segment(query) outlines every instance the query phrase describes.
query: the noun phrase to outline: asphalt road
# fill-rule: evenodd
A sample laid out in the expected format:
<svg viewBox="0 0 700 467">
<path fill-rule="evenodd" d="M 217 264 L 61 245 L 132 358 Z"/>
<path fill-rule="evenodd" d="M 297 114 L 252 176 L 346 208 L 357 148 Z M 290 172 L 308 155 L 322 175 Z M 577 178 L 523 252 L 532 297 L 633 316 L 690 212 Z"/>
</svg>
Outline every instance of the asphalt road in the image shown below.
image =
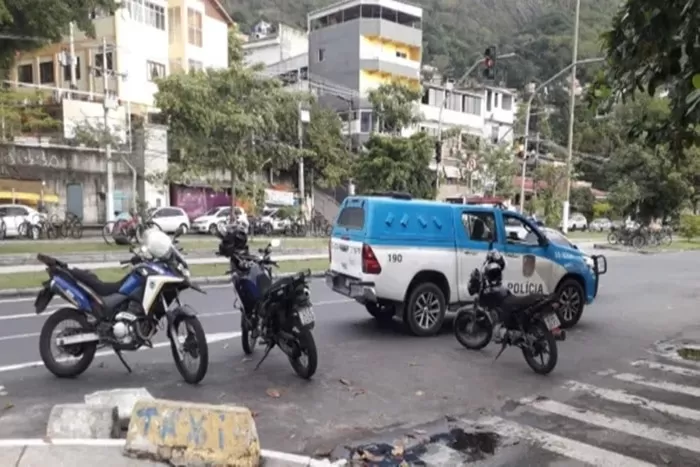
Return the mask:
<svg viewBox="0 0 700 467">
<path fill-rule="evenodd" d="M 207 295 L 188 294 L 187 301 L 198 310 L 211 342 L 209 374 L 198 388 L 183 384 L 174 366 L 167 346 L 126 355 L 135 372 L 129 375 L 113 355 L 97 358 L 90 369 L 76 380 L 57 380 L 43 368 L 38 353 L 38 333 L 45 318 L 34 315 L 31 300 L 5 300 L 0 302 L 0 404 L 0 438 L 43 436 L 49 411 L 56 403 L 81 402 L 85 393 L 116 387 L 146 387 L 154 396 L 202 402 L 243 404 L 254 410 L 263 447 L 312 454 L 373 437 L 382 431 L 429 423 L 448 414 L 475 419 L 494 413 L 558 432 L 619 452 L 631 451 L 637 457 L 671 455 L 672 465 L 690 465 L 689 450 L 661 450 L 653 443 L 607 436 L 601 426 L 586 428 L 550 413 L 549 418 L 536 418 L 515 402 L 534 395 L 548 396 L 564 402 L 582 397 L 583 408 L 606 407 L 589 395 L 560 387 L 570 380 L 596 385 L 613 374 L 636 374 L 629 362 L 648 358 L 646 351 L 654 341 L 670 336 L 698 323 L 697 308 L 700 291 L 697 281 L 698 252 L 649 256 L 627 255 L 609 257 L 609 273 L 604 276 L 599 297 L 560 346 L 559 365 L 549 377 L 537 376 L 528 368 L 518 349 L 508 349 L 495 364 L 493 358 L 498 350 L 494 344 L 481 352 L 465 351 L 453 338 L 449 321 L 442 335 L 425 339 L 407 336 L 399 322 L 381 329 L 360 306 L 328 290 L 320 280 L 311 284 L 317 317 L 315 333 L 320 356 L 318 373 L 310 383 L 295 376 L 285 357 L 276 349 L 257 372 L 252 371 L 257 360 L 244 359 L 238 338 L 239 318 L 232 310 L 232 293 L 228 287 L 210 288 Z M 663 400 L 670 404 L 686 404 L 692 396 L 667 391 Z M 552 459 L 543 454 L 529 465 L 545 465 Z M 677 384 L 691 377 L 669 372 Z M 275 389 L 282 395 L 278 398 L 269 397 L 267 389 Z M 639 412 L 644 408 L 631 406 L 626 409 Z M 696 376 L 694 386 L 700 386 L 700 376 Z M 154 342 L 164 342 L 164 335 Z"/>
</svg>

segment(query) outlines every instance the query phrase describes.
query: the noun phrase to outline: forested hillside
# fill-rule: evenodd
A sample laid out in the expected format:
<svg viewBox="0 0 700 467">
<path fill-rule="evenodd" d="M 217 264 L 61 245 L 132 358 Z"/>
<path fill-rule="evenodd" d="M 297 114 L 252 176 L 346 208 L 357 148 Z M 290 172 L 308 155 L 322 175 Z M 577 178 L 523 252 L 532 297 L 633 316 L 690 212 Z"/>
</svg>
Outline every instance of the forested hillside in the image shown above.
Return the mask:
<svg viewBox="0 0 700 467">
<path fill-rule="evenodd" d="M 488 44 L 499 46 L 499 53 L 516 52 L 520 57 L 501 62 L 499 79 L 505 81 L 508 86 L 520 88 L 526 82 L 533 79 L 544 79 L 570 62 L 575 2 L 570 0 L 412 0 L 424 8 L 424 62 L 435 65 L 458 77 L 483 51 Z M 227 8 L 244 33 L 258 20 L 276 21 L 306 27 L 306 12 L 335 2 L 335 0 L 299 0 L 292 2 L 281 0 L 223 0 Z M 613 13 L 620 2 L 613 0 L 582 0 L 580 35 L 580 58 L 596 56 L 600 50 L 599 34 L 608 27 Z M 585 80 L 594 70 L 589 67 L 580 71 L 579 77 Z"/>
</svg>

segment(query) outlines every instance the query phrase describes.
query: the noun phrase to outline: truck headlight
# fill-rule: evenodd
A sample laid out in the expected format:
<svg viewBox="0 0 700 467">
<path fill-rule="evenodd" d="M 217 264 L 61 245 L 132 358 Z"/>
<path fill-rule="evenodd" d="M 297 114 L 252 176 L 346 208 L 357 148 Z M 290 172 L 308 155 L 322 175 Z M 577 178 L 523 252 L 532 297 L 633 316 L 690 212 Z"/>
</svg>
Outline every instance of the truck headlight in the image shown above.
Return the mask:
<svg viewBox="0 0 700 467">
<path fill-rule="evenodd" d="M 585 264 L 592 270 L 593 270 L 595 266 L 595 262 L 594 261 L 591 257 L 587 256 L 584 256 L 583 259 Z"/>
</svg>

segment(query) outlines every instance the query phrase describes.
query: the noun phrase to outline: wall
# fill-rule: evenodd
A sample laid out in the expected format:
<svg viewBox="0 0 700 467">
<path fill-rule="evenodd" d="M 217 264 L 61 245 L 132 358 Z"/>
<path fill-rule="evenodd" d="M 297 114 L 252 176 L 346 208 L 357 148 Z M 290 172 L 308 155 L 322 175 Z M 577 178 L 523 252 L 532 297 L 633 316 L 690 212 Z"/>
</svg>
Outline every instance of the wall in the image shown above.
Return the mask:
<svg viewBox="0 0 700 467">
<path fill-rule="evenodd" d="M 183 63 L 186 67 L 190 59 L 202 63 L 204 67 L 224 68 L 228 67 L 228 26 L 225 22 L 207 15 L 207 7 L 203 1 L 197 0 L 184 0 L 185 8 L 183 8 L 183 29 L 185 49 L 185 54 Z M 188 27 L 187 7 L 202 13 L 202 48 L 188 43 Z"/>
<path fill-rule="evenodd" d="M 338 24 L 313 31 L 309 35 L 309 70 L 312 75 L 317 75 L 342 86 L 352 89 L 359 89 L 360 69 L 359 71 L 360 36 L 359 27 L 360 21 L 352 21 L 345 23 Z M 324 61 L 319 61 L 319 49 L 324 49 Z"/>
<path fill-rule="evenodd" d="M 152 124 L 147 126 L 145 133 L 146 137 L 144 155 L 144 187 L 141 195 L 143 200 L 150 206 L 164 206 L 169 204 L 169 191 L 167 183 L 161 182 L 163 175 L 168 173 L 168 164 L 167 127 L 165 126 Z"/>
<path fill-rule="evenodd" d="M 105 219 L 105 213 L 106 163 L 103 153 L 93 150 L 61 146 L 38 146 L 14 144 L 0 144 L 0 177 L 7 182 L 12 179 L 17 180 L 34 180 L 44 182 L 46 191 L 57 195 L 59 199 L 58 206 L 48 206 L 51 212 L 63 215 L 67 207 L 67 185 L 76 184 L 82 186 L 82 198 L 83 224 L 103 223 Z M 133 195 L 131 187 L 131 175 L 125 164 L 117 162 L 113 164 L 114 170 L 116 209 L 121 205 L 128 208 Z"/>
<path fill-rule="evenodd" d="M 74 137 L 75 126 L 89 127 L 97 131 L 104 129 L 104 108 L 102 103 L 91 102 L 78 100 L 62 99 L 62 108 L 64 137 L 69 139 Z M 126 130 L 127 124 L 126 113 L 124 105 L 110 111 L 108 115 L 110 130 L 115 137 L 120 141 L 127 141 L 127 135 Z"/>
<path fill-rule="evenodd" d="M 126 8 L 120 9 L 115 16 L 115 22 L 117 42 L 117 54 L 116 66 L 118 72 L 128 74 L 127 78 L 118 81 L 119 97 L 122 99 L 148 106 L 153 106 L 153 96 L 157 90 L 157 86 L 152 79 L 151 72 L 147 63 L 149 61 L 165 66 L 166 75 L 169 67 L 169 49 L 167 25 L 167 0 L 148 0 L 165 9 L 165 29 L 163 30 L 132 18 Z"/>
</svg>

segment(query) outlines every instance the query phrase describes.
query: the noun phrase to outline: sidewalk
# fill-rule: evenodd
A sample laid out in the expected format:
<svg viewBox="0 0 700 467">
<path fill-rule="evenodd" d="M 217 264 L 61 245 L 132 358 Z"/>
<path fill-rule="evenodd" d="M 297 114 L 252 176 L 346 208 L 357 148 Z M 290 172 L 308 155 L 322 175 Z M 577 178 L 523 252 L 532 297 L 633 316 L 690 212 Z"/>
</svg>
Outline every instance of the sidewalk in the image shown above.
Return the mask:
<svg viewBox="0 0 700 467">
<path fill-rule="evenodd" d="M 122 455 L 124 440 L 119 439 L 103 440 L 53 440 L 49 442 L 40 439 L 26 440 L 10 440 L 0 440 L 0 466 L 29 467 L 92 467 L 101 465 L 112 467 L 164 467 L 163 463 L 129 458 Z M 309 457 L 273 451 L 262 450 L 262 467 L 305 467 L 338 466 L 345 465 L 344 461 L 335 463 L 325 460 L 316 460 Z"/>
</svg>

